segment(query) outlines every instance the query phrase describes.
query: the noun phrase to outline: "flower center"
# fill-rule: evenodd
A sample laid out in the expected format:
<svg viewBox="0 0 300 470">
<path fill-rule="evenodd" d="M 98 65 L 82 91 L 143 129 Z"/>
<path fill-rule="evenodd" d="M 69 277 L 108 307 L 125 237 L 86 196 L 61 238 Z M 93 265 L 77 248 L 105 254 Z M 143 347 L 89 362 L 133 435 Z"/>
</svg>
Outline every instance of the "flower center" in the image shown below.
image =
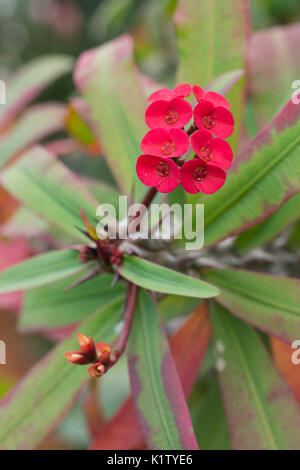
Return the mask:
<svg viewBox="0 0 300 470">
<path fill-rule="evenodd" d="M 176 123 L 178 119 L 178 113 L 175 111 L 169 110 L 165 115 L 164 119 L 167 125 L 172 125 Z"/>
<path fill-rule="evenodd" d="M 204 167 L 198 166 L 200 167 L 196 167 L 193 172 L 193 178 L 197 181 L 202 181 L 207 175 L 207 169 Z"/>
<path fill-rule="evenodd" d="M 158 173 L 161 177 L 167 177 L 169 174 L 169 167 L 166 162 L 161 162 L 157 165 L 157 169 Z"/>
<path fill-rule="evenodd" d="M 207 161 L 211 161 L 212 159 L 212 152 L 210 148 L 203 146 L 200 151 L 201 155 L 202 158 Z"/>
<path fill-rule="evenodd" d="M 165 142 L 162 146 L 161 149 L 162 153 L 167 156 L 171 154 L 175 151 L 176 147 L 174 143 L 169 142 Z"/>
<path fill-rule="evenodd" d="M 211 115 L 205 115 L 207 116 L 203 116 L 202 121 L 203 126 L 208 129 L 212 129 L 215 125 L 215 117 Z"/>
</svg>

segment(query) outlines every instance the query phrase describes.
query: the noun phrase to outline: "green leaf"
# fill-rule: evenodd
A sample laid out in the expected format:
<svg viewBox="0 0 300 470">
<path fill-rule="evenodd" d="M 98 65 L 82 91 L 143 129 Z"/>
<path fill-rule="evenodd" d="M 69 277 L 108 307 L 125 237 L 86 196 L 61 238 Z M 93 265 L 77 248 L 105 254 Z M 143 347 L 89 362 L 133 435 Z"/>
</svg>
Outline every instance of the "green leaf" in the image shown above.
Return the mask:
<svg viewBox="0 0 300 470">
<path fill-rule="evenodd" d="M 79 60 L 75 72 L 75 82 L 89 104 L 91 109 L 92 116 L 95 122 L 107 161 L 115 178 L 123 192 L 130 194 L 134 185 L 137 190 L 136 195 L 144 191 L 144 187 L 137 178 L 135 169 L 137 157 L 141 154 L 140 145 L 141 139 L 147 130 L 144 119 L 144 114 L 146 102 L 137 70 L 134 64 L 132 39 L 128 36 L 123 36 L 95 49 L 84 53 Z"/>
<path fill-rule="evenodd" d="M 184 297 L 176 295 L 165 295 L 158 303 L 158 309 L 161 316 L 164 322 L 166 322 L 174 318 L 187 315 L 191 313 L 196 307 L 200 305 L 199 299 L 191 297 Z"/>
<path fill-rule="evenodd" d="M 10 192 L 30 209 L 62 229 L 75 238 L 87 241 L 80 233 L 76 227 L 84 227 L 80 216 L 80 209 L 83 208 L 91 221 L 95 217 L 97 203 L 81 184 L 77 177 L 50 153 L 41 147 L 35 147 L 24 154 L 13 166 L 6 169 L 1 176 L 1 182 Z"/>
<path fill-rule="evenodd" d="M 125 255 L 122 265 L 118 269 L 119 273 L 126 279 L 139 286 L 147 289 L 162 293 L 179 295 L 188 297 L 205 298 L 209 298 L 217 296 L 220 292 L 217 288 L 198 279 L 161 266 L 137 257 Z"/>
<path fill-rule="evenodd" d="M 295 332 L 298 331 L 300 320 L 300 280 L 257 273 L 244 270 L 208 270 L 203 273 L 204 278 L 214 283 L 220 288 L 221 292 L 217 300 L 233 313 L 248 323 L 286 342 L 292 342 L 295 338 Z"/>
<path fill-rule="evenodd" d="M 0 139 L 1 152 L 0 157 L 0 166 L 3 166 L 10 158 L 24 150 L 25 150 L 31 145 L 39 141 L 49 135 L 61 131 L 64 127 L 64 121 L 66 114 L 66 107 L 57 103 L 54 104 L 50 103 L 33 106 L 24 112 L 16 122 Z"/>
<path fill-rule="evenodd" d="M 299 209 L 300 205 L 300 193 L 298 193 L 292 197 L 277 211 L 264 221 L 245 232 L 239 235 L 235 241 L 235 247 L 239 253 L 244 253 L 256 247 L 264 244 L 271 240 L 279 234 L 290 225 L 300 219 Z"/>
<path fill-rule="evenodd" d="M 0 107 L 0 127 L 5 126 L 13 120 L 28 103 L 34 100 L 41 92 L 45 88 L 51 83 L 66 73 L 71 72 L 73 65 L 73 58 L 65 55 L 47 55 L 49 56 L 40 57 L 31 61 L 20 68 L 9 83 L 7 94 L 6 107 Z"/>
<path fill-rule="evenodd" d="M 149 449 L 179 450 L 184 449 L 198 449 L 184 396 L 174 362 L 170 352 L 166 336 L 153 302 L 145 292 L 141 291 L 138 296 L 137 305 L 128 347 L 130 380 L 133 397 L 140 426 Z"/>
<path fill-rule="evenodd" d="M 78 262 L 78 251 L 74 250 L 57 250 L 38 255 L 11 267 L 0 273 L 0 293 L 6 293 L 25 289 L 29 289 L 44 285 L 87 269 L 89 265 Z"/>
<path fill-rule="evenodd" d="M 203 379 L 195 386 L 188 402 L 192 420 L 195 432 L 200 449 L 207 450 L 230 450 L 230 442 L 226 419 L 217 378 L 214 375 L 213 378 L 208 381 L 207 379 Z"/>
<path fill-rule="evenodd" d="M 249 53 L 249 93 L 251 100 L 256 121 L 261 128 L 273 118 L 299 87 L 293 89 L 292 85 L 300 76 L 300 63 L 298 59 L 300 36 L 300 29 L 298 23 L 294 24 L 289 24 L 254 32 L 251 39 Z M 270 81 L 273 83 L 270 88 Z"/>
<path fill-rule="evenodd" d="M 103 307 L 124 297 L 124 288 L 123 283 L 118 283 L 112 287 L 113 275 L 103 274 L 69 290 L 65 291 L 70 285 L 81 277 L 77 275 L 27 292 L 24 300 L 24 304 L 19 322 L 19 327 L 23 330 L 36 330 L 45 328 L 63 326 L 76 323 L 83 320 L 89 315 L 96 310 L 99 305 Z"/>
<path fill-rule="evenodd" d="M 216 343 L 220 385 L 229 428 L 232 449 L 250 450 L 267 450 L 286 449 L 295 450 L 300 448 L 299 428 L 300 424 L 300 414 L 298 404 L 294 399 L 292 393 L 273 364 L 271 359 L 261 340 L 251 327 L 228 313 L 224 308 L 213 305 L 212 310 L 212 321 Z"/>
<path fill-rule="evenodd" d="M 191 83 L 204 87 L 215 78 L 227 72 L 238 69 L 246 70 L 246 60 L 247 48 L 250 26 L 250 18 L 247 0 L 227 0 L 223 2 L 216 0 L 203 1 L 195 0 L 179 0 L 178 7 L 175 17 L 179 55 L 179 65 L 176 83 Z M 245 77 L 235 85 L 227 96 L 232 106 L 232 111 L 236 121 L 235 131 L 230 140 L 231 145 L 236 148 L 239 133 L 243 118 L 245 99 L 245 86 L 246 82 Z"/>
<path fill-rule="evenodd" d="M 299 151 L 300 147 L 300 107 L 294 105 L 291 100 L 273 121 L 254 138 L 238 156 L 228 174 L 228 178 L 223 188 L 216 193 L 207 197 L 202 197 L 198 200 L 205 204 L 205 244 L 212 244 L 226 237 L 239 233 L 264 220 L 280 207 L 286 200 L 299 191 L 300 169 Z"/>
<path fill-rule="evenodd" d="M 104 309 L 100 308 L 94 315 L 83 323 L 72 335 L 57 346 L 31 370 L 28 374 L 4 399 L 0 404 L 0 449 L 12 450 L 35 449 L 64 416 L 78 397 L 79 392 L 89 379 L 86 367 L 76 366 L 67 363 L 63 353 L 69 350 L 78 349 L 78 343 L 76 339 L 76 334 L 81 333 L 88 336 L 92 334 L 96 341 L 112 342 L 115 337 L 114 328 L 119 318 L 121 306 L 119 301 Z"/>
</svg>

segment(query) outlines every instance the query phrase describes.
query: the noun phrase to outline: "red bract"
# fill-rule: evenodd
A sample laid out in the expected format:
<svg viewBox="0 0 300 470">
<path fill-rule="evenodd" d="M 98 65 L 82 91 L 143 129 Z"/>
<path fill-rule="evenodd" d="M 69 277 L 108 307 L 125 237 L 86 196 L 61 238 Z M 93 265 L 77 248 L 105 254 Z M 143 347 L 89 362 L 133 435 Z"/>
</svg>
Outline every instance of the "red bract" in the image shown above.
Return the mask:
<svg viewBox="0 0 300 470">
<path fill-rule="evenodd" d="M 96 378 L 100 377 L 106 373 L 107 369 L 101 362 L 93 364 L 88 368 L 88 372 L 92 377 Z"/>
<path fill-rule="evenodd" d="M 146 111 L 145 116 L 146 123 L 151 129 L 156 128 L 182 128 L 191 120 L 192 116 L 192 106 L 188 102 L 181 98 L 175 98 L 170 101 L 162 100 L 158 100 L 149 105 Z"/>
<path fill-rule="evenodd" d="M 200 129 L 208 130 L 217 137 L 224 138 L 229 137 L 232 133 L 234 129 L 234 121 L 232 113 L 227 109 L 223 107 L 219 106 L 215 107 L 211 102 L 207 101 L 203 101 L 196 105 L 194 112 L 194 119 L 197 126 Z"/>
<path fill-rule="evenodd" d="M 191 85 L 187 84 L 181 84 L 172 90 L 167 88 L 165 88 L 158 90 L 150 95 L 148 99 L 149 102 L 160 100 L 164 100 L 168 101 L 178 97 L 183 98 L 183 97 L 187 97 L 190 95 L 191 91 Z"/>
<path fill-rule="evenodd" d="M 184 131 L 176 128 L 172 129 L 156 128 L 151 130 L 146 134 L 141 143 L 141 149 L 143 153 L 163 158 L 174 157 L 182 156 L 188 149 L 190 144 L 188 135 Z"/>
<path fill-rule="evenodd" d="M 159 192 L 166 193 L 170 192 L 177 188 L 180 182 L 180 171 L 178 167 L 175 162 L 170 159 L 162 159 L 158 157 L 150 155 L 142 155 L 138 158 L 136 168 L 137 174 L 139 178 L 146 186 L 155 187 Z"/>
<path fill-rule="evenodd" d="M 96 353 L 95 344 L 92 338 L 93 337 L 88 337 L 82 334 L 78 334 L 77 336 L 80 347 L 81 352 L 86 355 L 89 359 L 91 361 L 95 359 Z"/>
<path fill-rule="evenodd" d="M 231 105 L 223 96 L 216 92 L 212 91 L 205 92 L 202 88 L 196 85 L 194 86 L 193 87 L 193 91 L 196 98 L 199 103 L 203 101 L 209 101 L 215 105 L 213 106 L 222 106 L 227 108 L 231 108 L 232 106 Z"/>
<path fill-rule="evenodd" d="M 192 194 L 195 194 L 201 191 L 206 194 L 212 194 L 216 192 L 224 185 L 226 178 L 226 172 L 222 169 L 216 166 L 208 165 L 197 158 L 189 161 L 184 164 L 181 168 L 181 182 L 183 189 Z"/>
<path fill-rule="evenodd" d="M 103 364 L 108 365 L 110 361 L 110 358 L 111 350 L 110 346 L 105 343 L 101 342 L 100 342 L 96 344 L 97 357 L 99 362 Z"/>
<path fill-rule="evenodd" d="M 64 355 L 67 361 L 71 364 L 84 365 L 89 363 L 90 361 L 86 355 L 78 351 L 69 351 L 65 353 L 64 354 Z"/>
<path fill-rule="evenodd" d="M 202 130 L 194 132 L 191 136 L 191 143 L 194 150 L 198 157 L 203 160 L 208 164 L 212 164 L 220 167 L 225 169 L 229 169 L 231 165 L 233 157 L 233 153 L 231 148 L 229 144 L 225 140 L 218 138 L 213 138 L 212 134 L 208 131 Z"/>
</svg>

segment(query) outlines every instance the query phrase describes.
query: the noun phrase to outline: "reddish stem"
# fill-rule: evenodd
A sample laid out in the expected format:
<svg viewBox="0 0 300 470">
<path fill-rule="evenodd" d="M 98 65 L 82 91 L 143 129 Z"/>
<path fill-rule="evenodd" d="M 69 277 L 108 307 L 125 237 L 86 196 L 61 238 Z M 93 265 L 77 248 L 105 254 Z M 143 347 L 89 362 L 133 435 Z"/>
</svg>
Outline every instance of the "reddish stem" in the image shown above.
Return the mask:
<svg viewBox="0 0 300 470">
<path fill-rule="evenodd" d="M 150 188 L 148 192 L 146 194 L 142 202 L 142 204 L 146 206 L 148 208 L 151 203 L 156 195 L 157 193 L 157 189 L 153 187 L 154 188 Z"/>
<path fill-rule="evenodd" d="M 132 324 L 133 320 L 136 303 L 137 295 L 137 287 L 135 284 L 129 283 L 127 293 L 125 313 L 124 320 L 124 325 L 118 340 L 115 352 L 114 353 L 114 357 L 112 358 L 112 362 L 115 363 L 123 353 L 126 347 L 131 329 Z"/>
</svg>

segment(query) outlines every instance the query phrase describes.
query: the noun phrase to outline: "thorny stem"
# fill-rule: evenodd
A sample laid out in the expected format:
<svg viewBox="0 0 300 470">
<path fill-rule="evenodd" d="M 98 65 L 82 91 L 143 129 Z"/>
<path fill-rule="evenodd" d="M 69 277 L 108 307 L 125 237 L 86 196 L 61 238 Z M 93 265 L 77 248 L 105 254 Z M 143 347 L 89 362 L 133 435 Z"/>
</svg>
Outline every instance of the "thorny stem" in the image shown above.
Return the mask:
<svg viewBox="0 0 300 470">
<path fill-rule="evenodd" d="M 131 329 L 132 324 L 133 320 L 136 303 L 137 295 L 137 287 L 134 283 L 129 283 L 127 293 L 125 307 L 124 325 L 118 340 L 117 344 L 116 349 L 112 358 L 113 365 L 115 364 L 121 356 L 125 350 Z"/>
</svg>

